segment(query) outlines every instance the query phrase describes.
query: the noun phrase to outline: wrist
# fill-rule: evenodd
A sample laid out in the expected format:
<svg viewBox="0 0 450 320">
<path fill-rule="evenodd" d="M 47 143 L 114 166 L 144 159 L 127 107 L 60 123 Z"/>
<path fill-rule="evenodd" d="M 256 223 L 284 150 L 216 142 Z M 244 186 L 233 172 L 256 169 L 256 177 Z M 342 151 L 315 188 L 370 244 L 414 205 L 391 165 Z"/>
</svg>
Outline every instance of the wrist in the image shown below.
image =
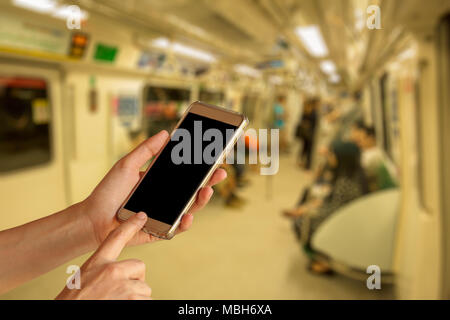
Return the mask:
<svg viewBox="0 0 450 320">
<path fill-rule="evenodd" d="M 82 251 L 87 252 L 94 250 L 98 247 L 98 242 L 96 237 L 94 225 L 89 217 L 87 205 L 86 200 L 75 204 L 65 210 L 67 215 L 72 219 L 73 229 L 74 232 L 73 235 L 76 239 L 75 239 L 82 249 Z"/>
</svg>

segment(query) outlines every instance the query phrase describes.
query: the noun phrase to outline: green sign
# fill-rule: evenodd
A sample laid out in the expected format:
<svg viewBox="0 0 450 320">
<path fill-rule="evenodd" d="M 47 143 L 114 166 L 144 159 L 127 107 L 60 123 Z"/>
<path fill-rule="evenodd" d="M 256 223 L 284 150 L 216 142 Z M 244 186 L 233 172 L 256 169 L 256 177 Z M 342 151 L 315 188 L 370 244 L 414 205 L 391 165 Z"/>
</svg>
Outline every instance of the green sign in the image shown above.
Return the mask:
<svg viewBox="0 0 450 320">
<path fill-rule="evenodd" d="M 118 49 L 117 47 L 105 45 L 97 42 L 94 55 L 94 60 L 100 61 L 113 62 L 114 62 L 117 55 Z"/>
</svg>

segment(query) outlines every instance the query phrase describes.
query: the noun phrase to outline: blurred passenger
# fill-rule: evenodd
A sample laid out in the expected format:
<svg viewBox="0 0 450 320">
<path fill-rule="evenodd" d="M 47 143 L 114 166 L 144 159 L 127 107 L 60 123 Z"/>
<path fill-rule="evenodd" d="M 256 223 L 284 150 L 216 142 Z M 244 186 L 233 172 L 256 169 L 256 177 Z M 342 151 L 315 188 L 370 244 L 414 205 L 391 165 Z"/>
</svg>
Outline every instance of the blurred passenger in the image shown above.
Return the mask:
<svg viewBox="0 0 450 320">
<path fill-rule="evenodd" d="M 231 164 L 223 163 L 220 168 L 224 169 L 227 173 L 227 179 L 220 183 L 215 186 L 215 190 L 216 190 L 218 194 L 224 201 L 225 206 L 231 208 L 241 208 L 245 204 L 245 200 L 239 196 L 238 197 L 237 191 L 239 187 L 235 168 Z"/>
<path fill-rule="evenodd" d="M 235 174 L 237 187 L 241 188 L 247 186 L 250 182 L 250 180 L 246 178 L 246 166 L 247 165 L 238 163 L 238 161 L 234 161 L 232 165 Z M 244 150 L 245 154 L 246 155 L 247 155 L 247 151 L 250 147 L 249 143 L 247 143 L 250 137 L 246 136 L 245 139 L 245 143 L 246 149 Z M 234 149 L 234 154 L 237 159 L 238 155 L 242 152 L 237 146 L 237 144 L 235 144 Z"/>
<path fill-rule="evenodd" d="M 304 109 L 300 120 L 296 130 L 296 137 L 304 144 L 299 154 L 298 161 L 301 166 L 308 170 L 311 168 L 312 154 L 314 144 L 314 140 L 317 123 L 317 111 L 318 99 L 311 99 L 306 101 L 304 105 Z"/>
<path fill-rule="evenodd" d="M 366 127 L 363 120 L 358 120 L 352 125 L 349 136 L 349 140 L 355 143 L 356 144 L 362 149 L 361 143 L 363 138 L 364 131 Z"/>
<path fill-rule="evenodd" d="M 368 179 L 369 191 L 372 192 L 393 188 L 397 186 L 395 179 L 393 178 L 394 174 L 389 169 L 388 159 L 386 157 L 384 152 L 377 146 L 375 129 L 372 127 L 368 127 L 357 123 L 358 128 L 352 129 L 352 140 L 359 145 L 362 150 L 362 165 L 364 168 Z"/>
<path fill-rule="evenodd" d="M 338 128 L 339 113 L 335 111 L 338 109 L 333 106 L 327 105 L 322 111 L 317 124 L 317 128 L 318 132 L 316 137 L 317 141 L 316 144 L 320 154 L 323 148 L 328 148 L 331 144 Z"/>
<path fill-rule="evenodd" d="M 326 164 L 318 169 L 315 175 L 314 181 L 311 185 L 306 187 L 303 191 L 302 195 L 295 209 L 290 209 L 282 211 L 284 215 L 290 217 L 295 216 L 298 209 L 306 205 L 313 207 L 319 207 L 328 196 L 331 190 L 333 180 L 334 172 L 333 168 Z"/>
<path fill-rule="evenodd" d="M 311 238 L 314 233 L 323 222 L 341 207 L 358 198 L 368 192 L 368 185 L 364 170 L 361 164 L 361 155 L 359 147 L 355 143 L 335 141 L 332 145 L 331 149 L 328 155 L 328 163 L 334 172 L 331 184 L 331 192 L 323 202 L 317 201 L 309 202 L 285 214 L 290 217 L 295 218 L 295 229 L 299 238 L 304 244 L 304 248 L 311 259 L 310 270 L 317 273 L 326 273 L 330 271 L 328 262 L 321 260 L 316 260 L 316 252 L 311 248 L 310 243 Z"/>
<path fill-rule="evenodd" d="M 362 118 L 363 110 L 359 104 L 357 96 L 351 98 L 343 100 L 343 101 L 336 110 L 332 116 L 335 117 L 338 124 L 337 130 L 333 136 L 333 140 L 345 140 L 349 137 L 352 127 L 352 125 Z"/>
<path fill-rule="evenodd" d="M 310 186 L 306 187 L 297 205 L 299 207 L 309 202 L 310 205 L 314 203 L 318 207 L 323 201 L 330 194 L 336 171 L 330 164 L 329 159 L 330 150 L 333 143 L 330 141 L 340 141 L 338 140 L 332 140 L 335 136 L 339 136 L 338 131 L 341 131 L 342 124 L 340 110 L 330 106 L 322 116 L 320 119 L 320 131 L 317 135 L 316 139 L 319 140 L 315 143 L 320 145 L 317 148 L 317 156 L 316 160 L 317 164 L 315 169 L 313 181 Z M 351 128 L 350 135 L 350 140 L 359 146 L 365 124 L 361 121 L 357 121 Z M 290 216 L 293 210 L 285 210 L 283 214 Z"/>
<path fill-rule="evenodd" d="M 279 130 L 280 144 L 280 152 L 287 152 L 287 141 L 286 124 L 287 112 L 285 108 L 285 96 L 279 96 L 276 102 L 273 107 L 273 123 L 272 127 Z"/>
<path fill-rule="evenodd" d="M 331 145 L 331 150 L 327 155 L 327 165 L 322 170 L 316 181 L 315 186 L 323 185 L 324 189 L 329 189 L 329 194 L 324 197 L 324 201 L 317 201 L 318 196 L 312 199 L 292 210 L 285 211 L 285 215 L 291 217 L 297 217 L 301 216 L 306 212 L 310 210 L 317 209 L 326 204 L 333 198 L 333 195 L 338 195 L 342 193 L 341 191 L 353 191 L 353 188 L 357 190 L 362 190 L 362 195 L 368 192 L 368 186 L 366 176 L 364 170 L 361 165 L 361 158 L 359 146 L 351 142 L 344 142 L 336 141 Z M 332 204 L 336 204 L 335 200 Z"/>
<path fill-rule="evenodd" d="M 245 178 L 245 173 L 246 169 L 244 164 L 233 163 L 232 166 L 234 170 L 236 178 L 236 181 L 237 187 L 243 187 L 247 186 L 250 182 L 249 180 Z"/>
<path fill-rule="evenodd" d="M 328 151 L 329 153 L 330 146 L 335 139 L 336 134 L 340 127 L 340 115 L 337 111 L 337 108 L 329 104 L 323 108 L 319 108 L 320 114 L 319 118 L 317 122 L 317 132 L 314 137 L 314 149 L 312 158 L 312 163 L 314 163 L 316 180 L 319 175 L 320 175 L 324 168 L 328 167 L 327 157 Z"/>
</svg>

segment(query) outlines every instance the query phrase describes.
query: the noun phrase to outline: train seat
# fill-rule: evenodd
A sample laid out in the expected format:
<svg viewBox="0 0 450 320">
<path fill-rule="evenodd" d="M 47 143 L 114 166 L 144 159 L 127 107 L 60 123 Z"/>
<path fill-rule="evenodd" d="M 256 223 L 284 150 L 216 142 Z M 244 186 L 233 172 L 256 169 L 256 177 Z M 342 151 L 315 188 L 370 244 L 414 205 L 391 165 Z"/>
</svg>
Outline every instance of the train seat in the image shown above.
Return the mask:
<svg viewBox="0 0 450 320">
<path fill-rule="evenodd" d="M 322 224 L 312 237 L 312 248 L 330 257 L 333 264 L 344 265 L 353 270 L 365 271 L 368 266 L 375 265 L 379 266 L 383 274 L 393 274 L 393 258 L 395 230 L 400 201 L 400 190 L 396 189 L 384 190 L 361 198 L 340 209 Z"/>
</svg>

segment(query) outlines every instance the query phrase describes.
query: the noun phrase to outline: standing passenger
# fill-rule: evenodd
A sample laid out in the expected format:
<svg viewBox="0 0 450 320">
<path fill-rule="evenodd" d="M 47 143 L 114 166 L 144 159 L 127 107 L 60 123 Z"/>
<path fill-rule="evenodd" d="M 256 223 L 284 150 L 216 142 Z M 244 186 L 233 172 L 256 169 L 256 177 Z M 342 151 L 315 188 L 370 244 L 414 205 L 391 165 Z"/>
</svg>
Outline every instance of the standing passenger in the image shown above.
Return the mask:
<svg viewBox="0 0 450 320">
<path fill-rule="evenodd" d="M 317 99 L 306 100 L 303 113 L 297 128 L 296 136 L 303 142 L 303 147 L 300 152 L 298 160 L 300 165 L 301 166 L 308 170 L 311 169 L 312 155 L 313 148 L 314 144 L 314 139 L 317 122 L 317 114 L 316 107 L 318 103 Z"/>
<path fill-rule="evenodd" d="M 283 96 L 279 96 L 276 103 L 274 104 L 273 109 L 273 128 L 279 130 L 280 144 L 280 152 L 285 152 L 287 149 L 287 143 L 286 128 L 285 130 L 286 124 L 286 120 L 285 97 Z"/>
</svg>

